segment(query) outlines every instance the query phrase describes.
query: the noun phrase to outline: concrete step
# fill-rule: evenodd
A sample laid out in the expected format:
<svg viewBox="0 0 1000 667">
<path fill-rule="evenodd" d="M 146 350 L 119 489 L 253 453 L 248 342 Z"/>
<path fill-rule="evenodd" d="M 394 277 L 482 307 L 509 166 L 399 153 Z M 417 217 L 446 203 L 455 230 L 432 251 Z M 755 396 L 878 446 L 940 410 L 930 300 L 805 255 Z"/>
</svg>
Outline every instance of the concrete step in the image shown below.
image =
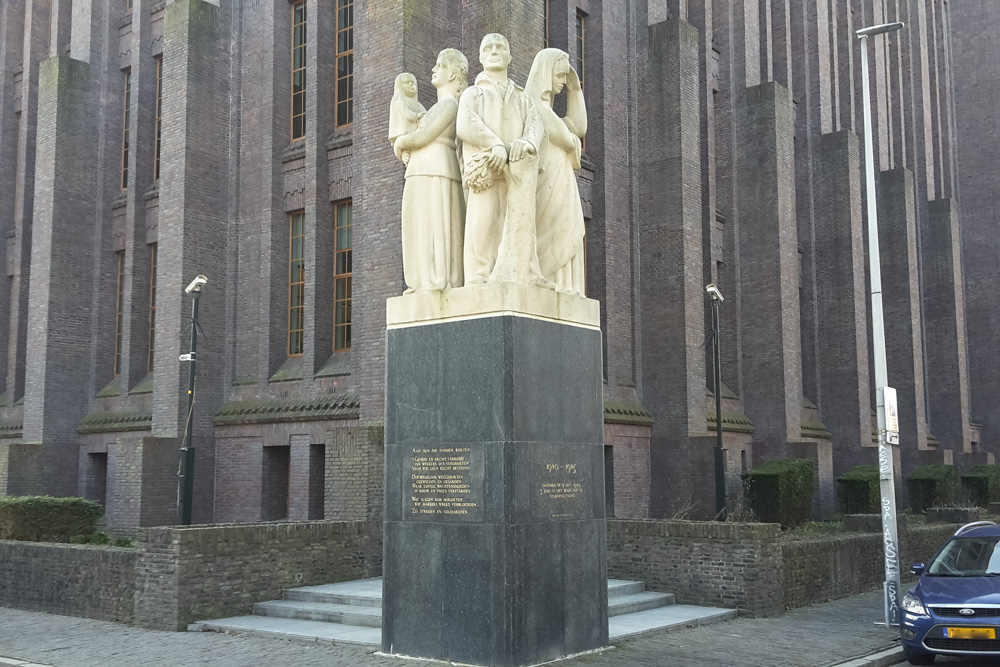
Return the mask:
<svg viewBox="0 0 1000 667">
<path fill-rule="evenodd" d="M 314 586 L 302 587 L 284 590 L 284 599 L 297 601 L 380 608 L 382 604 L 382 579 L 377 577 L 369 579 Z"/>
<path fill-rule="evenodd" d="M 254 605 L 254 615 L 285 618 L 379 628 L 382 624 L 382 617 L 381 608 L 377 607 L 288 600 L 276 600 L 267 602 L 258 603 Z"/>
<path fill-rule="evenodd" d="M 262 616 L 241 616 L 213 621 L 203 621 L 192 624 L 188 627 L 188 631 L 209 631 L 240 634 L 254 636 L 274 637 L 307 642 L 330 642 L 371 646 L 381 646 L 381 629 L 333 623 Z"/>
<path fill-rule="evenodd" d="M 609 641 L 615 642 L 659 632 L 667 632 L 692 627 L 712 624 L 736 618 L 737 612 L 733 610 L 674 604 L 669 606 L 616 616 L 609 619 Z"/>
<path fill-rule="evenodd" d="M 641 593 L 645 591 L 645 587 L 644 582 L 612 579 L 608 579 L 608 594 L 609 600 L 615 597 L 637 593 Z"/>
<path fill-rule="evenodd" d="M 675 596 L 671 594 L 652 592 L 643 592 L 609 597 L 609 604 L 608 613 L 609 617 L 614 617 L 662 607 L 675 604 Z"/>
</svg>

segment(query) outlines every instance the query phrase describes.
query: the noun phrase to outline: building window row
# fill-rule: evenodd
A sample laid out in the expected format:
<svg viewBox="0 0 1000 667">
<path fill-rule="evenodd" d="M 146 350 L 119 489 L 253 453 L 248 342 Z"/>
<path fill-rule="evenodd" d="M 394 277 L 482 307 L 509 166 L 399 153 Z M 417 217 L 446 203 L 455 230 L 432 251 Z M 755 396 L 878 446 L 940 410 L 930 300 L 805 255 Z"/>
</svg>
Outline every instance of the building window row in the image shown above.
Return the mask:
<svg viewBox="0 0 1000 667">
<path fill-rule="evenodd" d="M 125 190 L 128 186 L 129 169 L 130 109 L 131 85 L 131 73 L 129 69 L 124 72 L 124 81 L 123 118 L 122 151 L 121 176 L 121 189 Z"/>
<path fill-rule="evenodd" d="M 336 20 L 336 72 L 334 84 L 335 88 L 335 122 L 337 127 L 350 125 L 353 121 L 353 41 L 354 0 L 336 0 L 337 13 Z M 305 0 L 292 4 L 291 65 L 291 141 L 298 141 L 306 136 L 306 89 L 307 51 L 307 9 Z"/>
</svg>

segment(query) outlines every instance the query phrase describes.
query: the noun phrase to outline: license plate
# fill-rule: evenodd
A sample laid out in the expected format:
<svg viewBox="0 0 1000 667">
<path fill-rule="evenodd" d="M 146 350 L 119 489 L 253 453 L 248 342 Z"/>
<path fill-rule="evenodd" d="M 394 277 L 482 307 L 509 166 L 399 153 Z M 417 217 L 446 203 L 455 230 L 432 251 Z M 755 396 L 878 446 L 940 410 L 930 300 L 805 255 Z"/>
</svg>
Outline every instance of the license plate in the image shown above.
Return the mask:
<svg viewBox="0 0 1000 667">
<path fill-rule="evenodd" d="M 945 627 L 945 637 L 953 639 L 990 640 L 996 639 L 996 632 L 995 628 L 979 628 L 957 627 Z"/>
</svg>

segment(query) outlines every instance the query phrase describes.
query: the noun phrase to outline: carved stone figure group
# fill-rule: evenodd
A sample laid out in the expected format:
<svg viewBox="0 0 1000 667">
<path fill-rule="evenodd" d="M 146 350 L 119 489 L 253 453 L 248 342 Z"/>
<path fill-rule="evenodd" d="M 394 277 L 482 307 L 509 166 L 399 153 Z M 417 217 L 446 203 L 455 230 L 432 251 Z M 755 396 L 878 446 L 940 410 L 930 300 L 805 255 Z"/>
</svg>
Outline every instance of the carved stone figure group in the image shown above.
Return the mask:
<svg viewBox="0 0 1000 667">
<path fill-rule="evenodd" d="M 427 111 L 418 103 L 416 78 L 408 72 L 398 75 L 390 108 L 389 135 L 396 156 L 406 164 L 402 211 L 403 264 L 407 293 L 495 282 L 513 282 L 582 295 L 584 291 L 584 223 L 575 172 L 580 166 L 582 140 L 587 130 L 587 116 L 580 81 L 564 51 L 546 48 L 536 55 L 524 89 L 506 76 L 511 56 L 507 38 L 491 33 L 482 39 L 479 58 L 484 70 L 468 88 L 468 60 L 458 49 L 441 50 L 430 79 L 437 91 L 437 102 Z M 566 88 L 566 117 L 559 117 L 553 109 L 553 99 Z"/>
</svg>

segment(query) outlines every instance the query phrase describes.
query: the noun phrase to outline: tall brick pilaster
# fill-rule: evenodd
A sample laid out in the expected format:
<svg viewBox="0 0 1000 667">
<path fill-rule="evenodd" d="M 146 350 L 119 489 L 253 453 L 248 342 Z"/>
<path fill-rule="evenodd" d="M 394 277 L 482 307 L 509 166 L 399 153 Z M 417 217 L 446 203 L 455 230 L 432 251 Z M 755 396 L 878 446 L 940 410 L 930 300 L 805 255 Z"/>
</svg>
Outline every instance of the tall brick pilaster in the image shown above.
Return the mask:
<svg viewBox="0 0 1000 667">
<path fill-rule="evenodd" d="M 815 199 L 815 278 L 817 297 L 818 329 L 817 352 L 822 401 L 820 407 L 824 423 L 833 435 L 833 473 L 836 477 L 859 465 L 872 463 L 861 447 L 870 446 L 872 429 L 867 327 L 863 229 L 858 137 L 849 129 L 821 136 Z"/>
<path fill-rule="evenodd" d="M 929 413 L 931 430 L 942 445 L 958 453 L 971 453 L 968 383 L 968 361 L 966 349 L 964 291 L 957 201 L 951 199 L 939 199 L 928 204 L 928 219 L 922 237 L 923 299 L 926 343 Z"/>
<path fill-rule="evenodd" d="M 306 239 L 315 239 L 312 243 L 305 243 L 305 261 L 307 280 L 305 295 L 305 329 L 302 373 L 305 381 L 311 380 L 314 373 L 329 359 L 333 349 L 334 314 L 332 301 L 333 283 L 334 216 L 329 197 L 328 158 L 327 141 L 335 127 L 335 73 L 335 41 L 324 37 L 336 34 L 336 3 L 314 0 L 308 2 L 306 89 L 310 92 L 306 96 L 305 180 L 308 185 L 304 203 Z"/>
<path fill-rule="evenodd" d="M 646 90 L 641 98 L 640 133 L 644 140 L 641 188 L 646 200 L 640 225 L 642 330 L 643 399 L 652 411 L 654 420 L 650 445 L 651 473 L 651 515 L 664 517 L 677 503 L 698 502 L 700 513 L 713 513 L 712 485 L 701 483 L 711 478 L 711 470 L 695 469 L 691 462 L 705 458 L 692 451 L 691 437 L 706 433 L 705 394 L 705 358 L 701 347 L 705 339 L 702 269 L 702 213 L 698 54 L 698 31 L 684 20 L 673 19 L 650 26 Z"/>
<path fill-rule="evenodd" d="M 1000 193 L 996 185 L 1000 178 L 1000 164 L 995 157 L 1000 151 L 1000 117 L 996 114 L 965 113 L 955 114 L 957 150 L 960 158 L 957 164 L 957 177 L 962 186 L 960 194 L 965 303 L 970 375 L 972 420 L 981 423 L 980 449 L 1000 457 L 1000 386 L 1000 364 L 995 363 L 995 342 L 1000 326 L 1000 292 L 995 288 L 1000 282 Z M 989 0 L 968 0 L 948 8 L 950 18 L 955 110 L 993 108 L 997 100 L 997 88 L 990 83 L 1000 79 L 1000 43 L 995 37 L 995 26 L 981 18 L 997 6 Z"/>
<path fill-rule="evenodd" d="M 741 166 L 737 176 L 736 191 L 740 215 L 739 244 L 739 294 L 742 322 L 744 390 L 741 396 L 747 415 L 755 425 L 755 458 L 766 460 L 783 456 L 785 443 L 801 438 L 802 387 L 798 257 L 794 181 L 793 113 L 790 95 L 783 86 L 772 82 L 748 88 L 737 105 L 736 120 L 739 136 L 738 161 Z"/>
<path fill-rule="evenodd" d="M 187 412 L 187 365 L 176 360 L 189 349 L 191 299 L 182 291 L 197 274 L 205 274 L 209 282 L 202 292 L 199 319 L 205 335 L 199 337 L 197 395 L 193 418 L 194 440 L 197 450 L 193 522 L 211 521 L 214 473 L 214 430 L 211 418 L 223 399 L 226 280 L 224 256 L 228 224 L 229 86 L 230 65 L 228 55 L 230 16 L 228 2 L 222 8 L 202 0 L 180 0 L 166 7 L 163 61 L 169 64 L 169 76 L 163 81 L 163 158 L 161 169 L 157 280 L 157 326 L 161 331 L 181 333 L 158 337 L 155 352 L 153 419 L 152 429 L 154 437 L 181 438 Z"/>
<path fill-rule="evenodd" d="M 64 56 L 47 59 L 39 69 L 39 83 L 35 199 L 32 233 L 31 264 L 46 269 L 32 274 L 28 328 L 24 422 L 24 442 L 44 446 L 44 478 L 39 492 L 70 496 L 77 490 L 76 473 L 78 461 L 76 427 L 88 411 L 88 396 L 85 388 L 91 385 L 90 362 L 83 350 L 89 349 L 93 285 L 90 249 L 94 247 L 92 220 L 97 207 L 98 179 L 91 160 L 97 149 L 96 115 L 85 113 L 90 98 L 91 64 Z"/>
<path fill-rule="evenodd" d="M 353 321 L 353 351 L 366 361 L 358 371 L 362 421 L 375 422 L 384 420 L 385 342 L 385 303 L 387 298 L 403 293 L 400 220 L 400 205 L 404 181 L 404 166 L 395 157 L 385 134 L 385 99 L 396 75 L 402 72 L 413 72 L 421 82 L 426 80 L 440 50 L 458 41 L 459 37 L 445 13 L 436 11 L 431 3 L 403 3 L 401 7 L 373 0 L 355 2 L 355 81 L 354 118 L 367 120 L 356 123 L 353 130 L 353 155 L 361 156 L 354 179 L 354 273 L 362 278 L 354 281 Z M 470 2 L 463 16 L 475 15 L 490 25 L 490 30 L 506 30 L 513 55 L 525 50 L 516 47 L 515 23 L 493 23 L 514 14 L 523 3 L 489 2 Z M 470 59 L 470 83 L 474 73 L 482 71 L 477 59 L 480 35 L 469 40 L 464 50 Z M 512 63 L 510 74 L 522 86 L 529 69 L 521 71 Z M 434 97 L 421 97 L 426 107 L 434 101 Z"/>
<path fill-rule="evenodd" d="M 0 240 L 4 251 L 14 243 L 16 193 L 18 181 L 20 138 L 19 116 L 23 87 L 23 69 L 22 78 L 16 84 L 13 76 L 6 76 L 0 84 L 0 165 Z M 0 9 L 0 71 L 11 72 L 20 67 L 23 60 L 24 1 L 6 2 Z M 11 280 L 3 280 L 0 284 L 0 350 L 7 350 L 10 333 L 11 295 Z M 4 277 L 12 277 L 14 273 L 13 258 L 4 252 Z M 6 384 L 8 356 L 0 354 L 0 383 Z M 8 391 L 8 402 L 13 405 L 14 399 Z M 7 390 L 5 385 L 0 392 Z"/>
<path fill-rule="evenodd" d="M 885 330 L 888 384 L 897 389 L 900 423 L 900 459 L 904 479 L 921 463 L 919 451 L 928 449 L 924 381 L 923 343 L 921 329 L 921 309 L 917 263 L 916 218 L 913 174 L 904 168 L 881 173 L 877 186 L 879 237 Z"/>
</svg>

